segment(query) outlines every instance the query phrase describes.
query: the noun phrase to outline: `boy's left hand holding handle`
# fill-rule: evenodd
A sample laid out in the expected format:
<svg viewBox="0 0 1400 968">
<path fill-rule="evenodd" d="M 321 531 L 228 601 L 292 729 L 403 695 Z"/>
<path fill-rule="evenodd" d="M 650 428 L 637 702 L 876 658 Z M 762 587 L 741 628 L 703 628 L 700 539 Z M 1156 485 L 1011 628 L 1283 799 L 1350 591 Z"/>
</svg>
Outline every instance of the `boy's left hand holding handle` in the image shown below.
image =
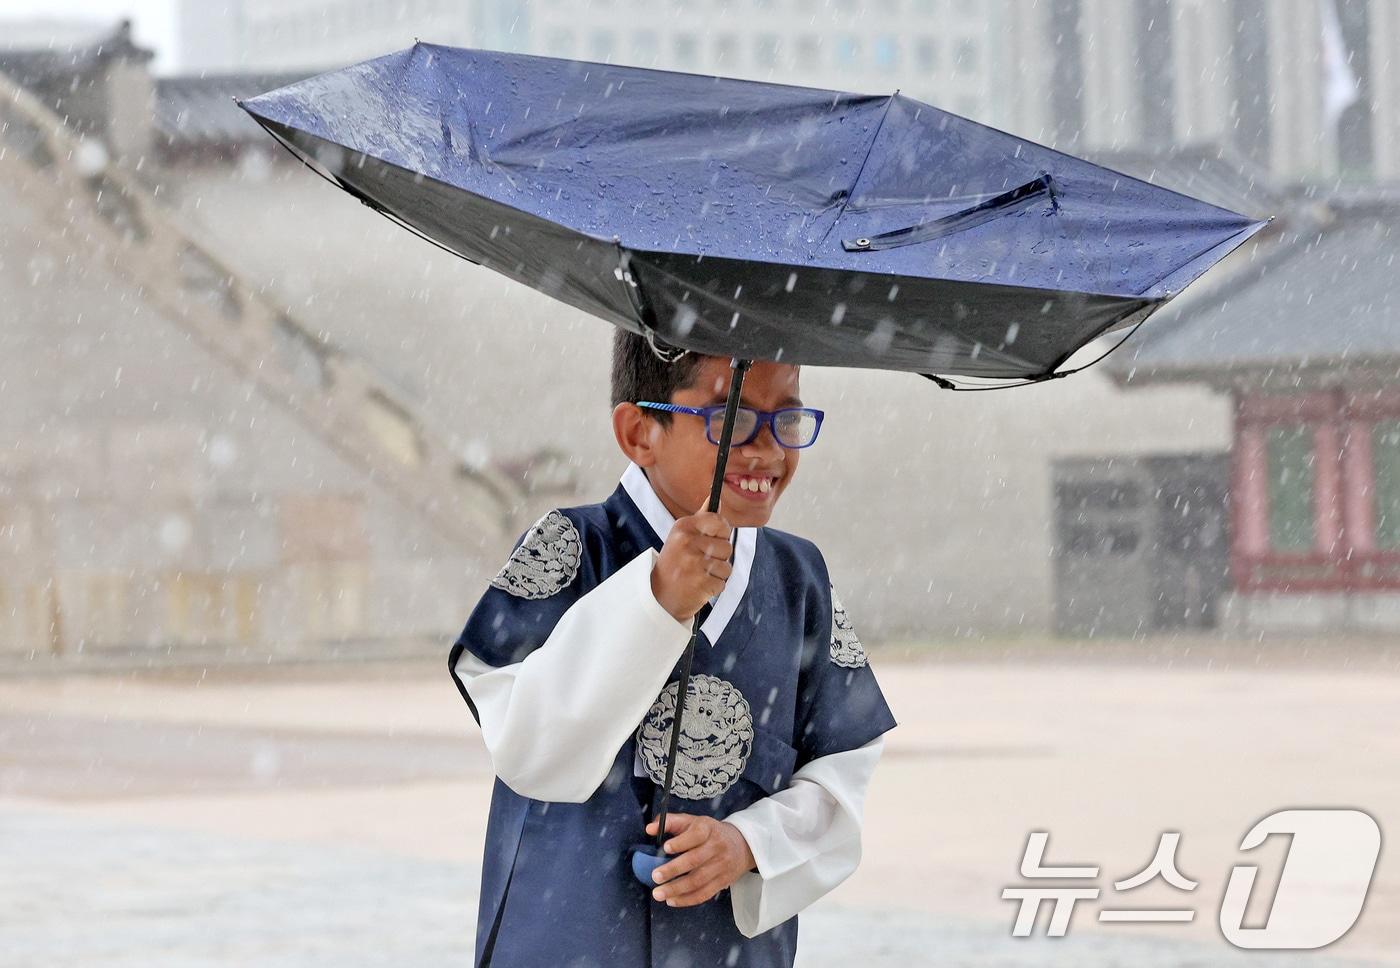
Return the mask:
<svg viewBox="0 0 1400 968">
<path fill-rule="evenodd" d="M 668 813 L 666 820 L 667 834 L 677 834 L 665 841 L 662 847 L 667 854 L 680 855 L 654 870 L 653 877 L 662 885 L 653 890 L 654 898 L 675 907 L 694 906 L 705 902 L 755 868 L 756 862 L 747 842 L 737 827 L 709 816 Z M 653 820 L 646 827 L 647 835 L 654 837 L 657 832 L 657 821 Z"/>
<path fill-rule="evenodd" d="M 721 594 L 733 567 L 728 559 L 732 551 L 733 527 L 717 512 L 709 512 L 702 507 L 699 512 L 676 519 L 653 567 L 651 582 L 653 594 L 659 604 L 681 623 L 689 623 L 708 600 Z"/>
</svg>

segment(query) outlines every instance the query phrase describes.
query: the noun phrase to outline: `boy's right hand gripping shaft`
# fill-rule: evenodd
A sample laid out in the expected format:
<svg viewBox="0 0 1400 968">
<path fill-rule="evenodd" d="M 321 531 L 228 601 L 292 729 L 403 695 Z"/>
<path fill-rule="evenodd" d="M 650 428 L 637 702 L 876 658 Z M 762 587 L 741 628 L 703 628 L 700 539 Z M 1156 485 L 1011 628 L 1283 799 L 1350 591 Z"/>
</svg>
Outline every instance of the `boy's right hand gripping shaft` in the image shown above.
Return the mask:
<svg viewBox="0 0 1400 968">
<path fill-rule="evenodd" d="M 707 600 L 721 592 L 732 570 L 730 560 L 733 528 L 720 514 L 703 510 L 675 520 L 652 571 L 651 586 L 656 600 L 681 623 L 690 622 Z"/>
</svg>

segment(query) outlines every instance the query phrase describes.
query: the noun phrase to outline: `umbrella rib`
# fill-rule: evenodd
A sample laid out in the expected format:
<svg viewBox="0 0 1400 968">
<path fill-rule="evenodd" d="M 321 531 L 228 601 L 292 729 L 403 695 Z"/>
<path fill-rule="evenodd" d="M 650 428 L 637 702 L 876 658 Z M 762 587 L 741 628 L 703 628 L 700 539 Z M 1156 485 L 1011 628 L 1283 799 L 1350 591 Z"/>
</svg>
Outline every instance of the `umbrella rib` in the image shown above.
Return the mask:
<svg viewBox="0 0 1400 968">
<path fill-rule="evenodd" d="M 1192 268 L 1203 257 L 1219 248 L 1226 247 L 1233 251 L 1255 234 L 1273 222 L 1275 217 L 1271 215 L 1266 219 L 1256 221 L 1233 233 L 1227 238 L 1206 246 L 1182 261 L 1177 267 L 1141 291 L 1140 296 L 1161 287 L 1168 281 L 1180 276 L 1184 272 Z M 1172 293 L 1167 289 L 1165 293 L 1169 299 Z M 1201 270 L 1198 276 L 1208 270 Z"/>
<path fill-rule="evenodd" d="M 967 392 L 1010 389 L 1065 377 L 1082 371 L 1098 363 L 1122 346 L 1162 304 L 1154 303 L 1134 311 L 1144 313 L 1118 341 L 1096 358 L 1078 367 L 1062 371 L 1051 370 L 1032 378 L 1015 383 L 1007 383 L 990 386 L 960 386 L 950 379 L 930 373 L 921 373 L 925 378 L 929 379 L 942 389 Z"/>
<path fill-rule="evenodd" d="M 671 363 L 690 351 L 666 338 L 662 338 L 667 347 L 681 351 L 672 356 L 668 355 L 669 349 L 659 348 L 656 343 L 658 331 L 655 314 L 642 286 L 640 274 L 631 270 L 632 252 L 622 245 L 619 238 L 615 237 L 614 241 L 619 253 L 618 277 L 622 282 L 631 305 L 653 354 L 666 363 Z"/>
<path fill-rule="evenodd" d="M 392 222 L 447 253 L 475 265 L 482 264 L 476 261 L 426 234 L 396 214 L 389 211 L 377 202 L 348 183 L 319 170 L 299 151 L 254 115 L 254 120 L 283 148 L 312 173 L 355 198 L 363 204 Z M 383 163 L 381 159 L 374 159 Z"/>
<path fill-rule="evenodd" d="M 871 155 L 892 105 L 899 93 L 897 89 L 886 101 L 884 110 L 872 136 L 868 147 L 849 189 L 842 200 L 841 206 L 822 238 L 817 245 L 817 250 L 824 246 L 832 231 L 839 222 L 856 190 L 861 176 Z"/>
</svg>

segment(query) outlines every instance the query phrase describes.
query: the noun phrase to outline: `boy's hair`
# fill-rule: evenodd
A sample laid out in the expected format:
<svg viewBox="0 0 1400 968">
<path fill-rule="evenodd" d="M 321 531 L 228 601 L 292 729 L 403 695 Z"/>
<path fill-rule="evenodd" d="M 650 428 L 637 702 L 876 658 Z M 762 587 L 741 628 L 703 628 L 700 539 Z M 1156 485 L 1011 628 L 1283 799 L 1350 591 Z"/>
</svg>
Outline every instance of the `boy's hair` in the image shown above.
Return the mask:
<svg viewBox="0 0 1400 968">
<path fill-rule="evenodd" d="M 685 352 L 676 361 L 668 363 L 659 358 L 644 337 L 618 327 L 614 335 L 611 369 L 611 390 L 612 408 L 623 402 L 636 403 L 640 401 L 671 402 L 672 392 L 691 387 L 700 364 L 707 357 L 693 352 Z M 664 427 L 669 427 L 673 414 L 649 408 L 646 412 Z"/>
</svg>

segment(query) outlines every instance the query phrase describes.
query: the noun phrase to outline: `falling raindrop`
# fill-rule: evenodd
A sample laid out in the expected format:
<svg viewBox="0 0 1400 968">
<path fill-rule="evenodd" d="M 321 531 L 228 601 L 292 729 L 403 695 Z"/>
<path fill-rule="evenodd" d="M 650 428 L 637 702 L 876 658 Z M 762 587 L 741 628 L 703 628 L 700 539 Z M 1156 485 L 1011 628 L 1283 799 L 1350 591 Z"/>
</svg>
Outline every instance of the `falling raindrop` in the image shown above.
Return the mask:
<svg viewBox="0 0 1400 968">
<path fill-rule="evenodd" d="M 691 332 L 698 318 L 698 313 L 692 306 L 682 303 L 677 306 L 672 322 L 672 327 L 678 336 L 686 336 Z"/>
<path fill-rule="evenodd" d="M 867 335 L 864 342 L 874 354 L 881 355 L 887 351 L 892 343 L 897 331 L 895 324 L 889 317 L 882 317 L 877 323 L 871 333 Z"/>
</svg>

